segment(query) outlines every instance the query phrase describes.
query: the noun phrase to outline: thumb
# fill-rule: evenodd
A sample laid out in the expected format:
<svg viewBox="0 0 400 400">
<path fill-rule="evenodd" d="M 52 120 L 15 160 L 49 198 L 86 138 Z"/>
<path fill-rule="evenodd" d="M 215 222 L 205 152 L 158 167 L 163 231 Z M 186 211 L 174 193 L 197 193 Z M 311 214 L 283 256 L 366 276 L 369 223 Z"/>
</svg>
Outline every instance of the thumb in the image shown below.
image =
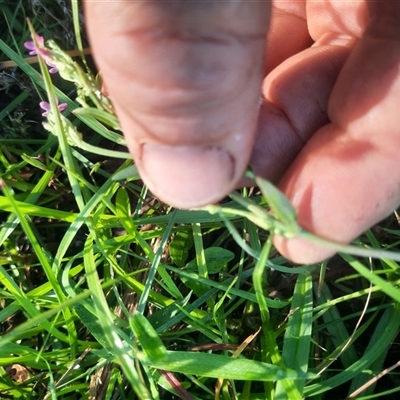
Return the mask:
<svg viewBox="0 0 400 400">
<path fill-rule="evenodd" d="M 134 2 L 130 0 L 115 2 L 86 0 L 85 7 L 88 30 L 94 55 L 121 123 L 129 148 L 143 179 L 154 194 L 167 203 L 182 208 L 198 207 L 219 200 L 235 187 L 248 163 L 252 149 L 260 104 L 265 42 L 270 9 L 269 2 L 227 1 L 173 1 Z"/>
</svg>

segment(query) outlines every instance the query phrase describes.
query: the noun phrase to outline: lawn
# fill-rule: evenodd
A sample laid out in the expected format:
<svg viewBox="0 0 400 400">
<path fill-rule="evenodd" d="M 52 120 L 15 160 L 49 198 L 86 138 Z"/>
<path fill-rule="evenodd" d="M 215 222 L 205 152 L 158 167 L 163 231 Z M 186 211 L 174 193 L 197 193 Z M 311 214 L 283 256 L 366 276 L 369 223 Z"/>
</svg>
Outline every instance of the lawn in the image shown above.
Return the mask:
<svg viewBox="0 0 400 400">
<path fill-rule="evenodd" d="M 255 177 L 258 187 L 234 193 L 223 203 L 191 211 L 174 209 L 154 198 L 141 181 L 129 155 L 110 101 L 101 91 L 101 80 L 94 69 L 84 30 L 84 21 L 78 1 L 46 0 L 0 0 L 0 347 L 0 399 L 99 399 L 224 399 L 396 399 L 400 390 L 398 333 L 400 325 L 400 229 L 396 214 L 369 230 L 349 246 L 340 246 L 312 236 L 297 225 L 295 212 L 284 196 L 270 183 Z M 271 243 L 274 233 L 305 237 L 336 249 L 339 255 L 317 265 L 294 265 L 279 255 Z M 49 53 L 47 60 L 29 55 L 25 43 L 32 48 L 47 46 Z M 59 71 L 49 74 L 49 63 Z"/>
</svg>

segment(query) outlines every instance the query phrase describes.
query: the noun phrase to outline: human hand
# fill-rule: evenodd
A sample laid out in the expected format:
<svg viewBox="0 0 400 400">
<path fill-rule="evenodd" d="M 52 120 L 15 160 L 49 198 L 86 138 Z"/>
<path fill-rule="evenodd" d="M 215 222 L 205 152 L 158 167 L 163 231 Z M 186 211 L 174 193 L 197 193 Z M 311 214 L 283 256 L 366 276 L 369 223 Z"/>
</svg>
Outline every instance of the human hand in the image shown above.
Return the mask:
<svg viewBox="0 0 400 400">
<path fill-rule="evenodd" d="M 85 0 L 86 16 L 93 53 L 118 115 L 131 153 L 145 182 L 156 196 L 175 206 L 185 208 L 196 207 L 220 200 L 238 184 L 249 161 L 257 175 L 276 181 L 297 209 L 299 222 L 304 228 L 325 238 L 346 243 L 389 214 L 400 203 L 400 170 L 397 152 L 400 147 L 400 115 L 397 102 L 400 97 L 400 3 L 382 0 L 345 2 L 336 0 L 287 2 L 213 1 L 133 1 Z M 274 242 L 283 255 L 299 263 L 317 262 L 331 255 L 330 251 L 303 240 L 278 238 Z M 261 88 L 263 101 L 260 109 Z"/>
</svg>

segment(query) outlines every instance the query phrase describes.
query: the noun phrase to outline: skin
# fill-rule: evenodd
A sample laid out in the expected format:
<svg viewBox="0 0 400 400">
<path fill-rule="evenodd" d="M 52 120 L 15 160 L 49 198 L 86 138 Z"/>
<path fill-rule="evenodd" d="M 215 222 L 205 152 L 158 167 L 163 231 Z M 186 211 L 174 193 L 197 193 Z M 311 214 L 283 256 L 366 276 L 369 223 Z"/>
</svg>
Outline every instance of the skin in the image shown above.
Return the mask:
<svg viewBox="0 0 400 400">
<path fill-rule="evenodd" d="M 285 2 L 213 1 L 100 1 L 86 0 L 85 9 L 92 50 L 118 115 L 131 152 L 144 180 L 154 194 L 164 201 L 181 208 L 192 208 L 218 201 L 234 188 L 243 183 L 242 174 L 249 162 L 257 174 L 276 182 L 296 207 L 300 225 L 327 239 L 347 243 L 392 212 L 400 204 L 400 171 L 397 151 L 400 147 L 400 115 L 398 103 L 400 96 L 400 2 L 378 1 L 341 1 L 333 0 Z M 314 263 L 331 256 L 331 251 L 303 240 L 275 237 L 275 244 L 282 254 L 297 263 Z"/>
</svg>

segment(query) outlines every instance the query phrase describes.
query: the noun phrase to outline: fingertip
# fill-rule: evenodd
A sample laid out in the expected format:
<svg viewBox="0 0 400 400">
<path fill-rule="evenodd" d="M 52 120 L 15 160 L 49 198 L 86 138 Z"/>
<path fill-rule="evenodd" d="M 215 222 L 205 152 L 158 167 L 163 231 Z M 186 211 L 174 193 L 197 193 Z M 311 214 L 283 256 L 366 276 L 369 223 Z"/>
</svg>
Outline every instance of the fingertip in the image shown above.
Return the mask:
<svg viewBox="0 0 400 400">
<path fill-rule="evenodd" d="M 170 146 L 148 143 L 142 145 L 140 155 L 136 160 L 139 170 L 144 181 L 153 193 L 161 200 L 173 206 L 186 209 L 200 207 L 215 202 L 232 190 L 238 177 L 238 171 L 236 167 L 235 159 L 228 151 L 216 146 Z"/>
<path fill-rule="evenodd" d="M 399 174 L 396 174 L 398 162 L 397 156 L 381 146 L 380 142 L 372 143 L 377 139 L 372 135 L 364 136 L 371 141 L 355 139 L 350 131 L 343 131 L 334 125 L 329 125 L 319 131 L 308 143 L 284 176 L 279 187 L 288 197 L 296 209 L 299 225 L 307 231 L 333 243 L 348 244 L 372 226 L 385 218 L 398 206 L 400 197 Z M 331 249 L 300 238 L 289 239 L 278 237 L 275 240 L 276 247 L 281 254 L 294 262 L 304 264 L 317 263 L 332 256 L 335 252 Z M 388 171 L 392 171 L 391 179 L 388 179 Z"/>
<path fill-rule="evenodd" d="M 180 208 L 200 207 L 219 200 L 228 194 L 239 180 L 249 161 L 257 123 L 264 67 L 264 51 L 270 11 L 270 3 L 241 0 L 224 4 L 217 2 L 200 2 L 175 1 L 135 2 L 124 0 L 118 2 L 85 2 L 88 19 L 88 30 L 97 64 L 102 73 L 128 146 L 144 181 L 155 195 L 165 202 Z"/>
<path fill-rule="evenodd" d="M 313 264 L 318 263 L 333 256 L 335 252 L 325 247 L 317 245 L 308 240 L 297 238 L 288 239 L 281 236 L 276 236 L 274 239 L 274 245 L 281 255 L 296 264 Z"/>
</svg>

